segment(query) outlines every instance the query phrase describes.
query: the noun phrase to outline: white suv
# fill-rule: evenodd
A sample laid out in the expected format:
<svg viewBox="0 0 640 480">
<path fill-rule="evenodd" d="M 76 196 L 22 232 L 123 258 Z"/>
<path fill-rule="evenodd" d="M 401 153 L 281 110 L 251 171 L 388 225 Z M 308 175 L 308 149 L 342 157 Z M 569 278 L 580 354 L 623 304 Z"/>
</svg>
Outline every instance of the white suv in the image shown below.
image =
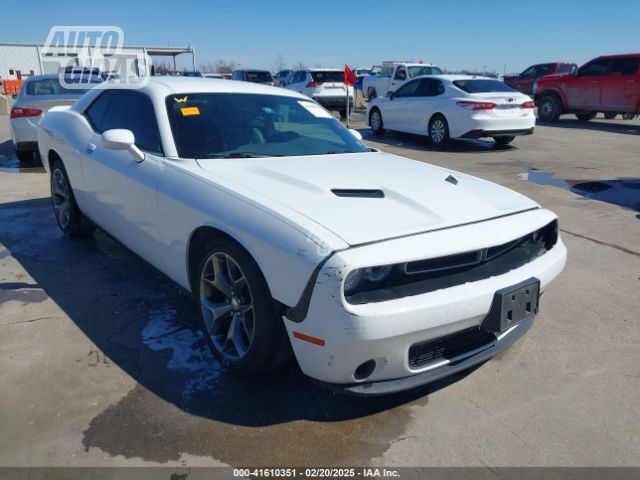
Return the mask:
<svg viewBox="0 0 640 480">
<path fill-rule="evenodd" d="M 346 117 L 347 86 L 344 83 L 344 72 L 340 69 L 325 69 L 318 68 L 314 69 L 300 70 L 294 72 L 287 81 L 285 88 L 293 90 L 306 95 L 316 101 L 329 110 L 334 110 L 340 112 L 341 117 Z M 348 89 L 350 108 L 353 108 L 354 96 L 354 91 L 351 85 Z"/>
</svg>

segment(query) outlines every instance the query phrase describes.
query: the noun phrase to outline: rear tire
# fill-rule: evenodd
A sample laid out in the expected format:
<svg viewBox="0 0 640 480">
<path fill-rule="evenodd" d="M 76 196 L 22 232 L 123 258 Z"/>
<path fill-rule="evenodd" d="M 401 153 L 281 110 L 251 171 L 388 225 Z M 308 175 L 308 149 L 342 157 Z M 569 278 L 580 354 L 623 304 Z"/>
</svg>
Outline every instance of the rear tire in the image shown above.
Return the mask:
<svg viewBox="0 0 640 480">
<path fill-rule="evenodd" d="M 515 136 L 501 136 L 497 137 L 493 137 L 494 141 L 495 141 L 496 145 L 500 145 L 500 146 L 509 144 L 515 140 Z"/>
<path fill-rule="evenodd" d="M 538 104 L 538 118 L 543 121 L 552 122 L 556 121 L 562 113 L 562 105 L 560 99 L 554 94 L 543 94 Z"/>
<path fill-rule="evenodd" d="M 577 119 L 584 122 L 589 121 L 596 117 L 597 113 L 598 112 L 589 112 L 587 113 L 579 113 L 575 114 Z"/>
<path fill-rule="evenodd" d="M 604 118 L 610 120 L 615 119 L 617 115 L 617 113 L 606 112 L 605 114 L 604 112 Z"/>
<path fill-rule="evenodd" d="M 58 224 L 63 233 L 71 237 L 89 236 L 95 228 L 93 224 L 82 214 L 77 205 L 69 179 L 65 168 L 60 160 L 54 160 L 51 164 L 51 175 L 50 184 L 53 210 Z"/>
<path fill-rule="evenodd" d="M 384 135 L 384 126 L 382 116 L 380 111 L 377 107 L 371 110 L 369 120 L 369 124 L 374 134 L 379 135 Z"/>
<path fill-rule="evenodd" d="M 290 358 L 291 348 L 284 324 L 271 297 L 265 280 L 258 266 L 251 256 L 240 246 L 230 239 L 213 239 L 203 248 L 197 270 L 197 276 L 193 281 L 194 295 L 199 303 L 201 328 L 214 357 L 232 373 L 245 374 L 257 374 L 273 368 Z"/>
<path fill-rule="evenodd" d="M 622 119 L 625 120 L 633 120 L 636 116 L 636 114 L 634 113 L 623 113 L 622 115 Z"/>
<path fill-rule="evenodd" d="M 428 134 L 432 144 L 437 147 L 442 147 L 446 145 L 450 141 L 448 123 L 444 116 L 440 114 L 435 114 L 429 123 L 429 129 Z"/>
</svg>

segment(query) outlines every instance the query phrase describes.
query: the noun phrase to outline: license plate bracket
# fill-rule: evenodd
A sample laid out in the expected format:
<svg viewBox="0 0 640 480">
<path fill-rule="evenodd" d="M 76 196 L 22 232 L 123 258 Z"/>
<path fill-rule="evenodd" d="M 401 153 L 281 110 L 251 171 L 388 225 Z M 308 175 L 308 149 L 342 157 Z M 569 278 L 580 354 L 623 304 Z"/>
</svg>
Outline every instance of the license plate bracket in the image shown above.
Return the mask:
<svg viewBox="0 0 640 480">
<path fill-rule="evenodd" d="M 533 277 L 518 284 L 503 288 L 495 292 L 490 311 L 481 324 L 483 329 L 490 332 L 501 333 L 521 322 L 535 316 L 538 312 L 539 301 L 540 283 L 539 279 Z"/>
</svg>

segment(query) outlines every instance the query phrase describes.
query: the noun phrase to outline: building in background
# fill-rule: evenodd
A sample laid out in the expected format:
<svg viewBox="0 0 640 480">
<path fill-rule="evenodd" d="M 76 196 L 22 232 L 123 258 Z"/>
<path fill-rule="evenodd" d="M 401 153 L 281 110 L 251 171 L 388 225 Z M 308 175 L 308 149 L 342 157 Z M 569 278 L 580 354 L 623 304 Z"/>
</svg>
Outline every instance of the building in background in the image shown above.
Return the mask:
<svg viewBox="0 0 640 480">
<path fill-rule="evenodd" d="M 61 47 L 55 52 L 50 51 L 43 55 L 44 45 L 40 44 L 0 43 L 0 79 L 20 79 L 25 76 L 59 72 L 61 67 L 78 66 L 77 58 L 78 54 L 73 46 Z M 163 47 L 141 46 L 123 46 L 122 51 L 123 55 L 136 56 L 140 58 L 153 57 L 172 57 L 173 69 L 176 70 L 176 56 L 190 53 L 193 67 L 195 71 L 195 50 L 190 47 Z M 147 72 L 150 67 L 143 61 L 135 65 L 138 75 Z"/>
</svg>

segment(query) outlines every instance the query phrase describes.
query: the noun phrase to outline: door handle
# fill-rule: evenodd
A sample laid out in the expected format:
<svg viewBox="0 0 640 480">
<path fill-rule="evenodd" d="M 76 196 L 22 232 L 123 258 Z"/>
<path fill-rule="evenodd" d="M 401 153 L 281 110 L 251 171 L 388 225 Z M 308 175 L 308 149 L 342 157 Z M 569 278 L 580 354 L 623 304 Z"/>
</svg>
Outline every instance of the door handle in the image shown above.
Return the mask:
<svg viewBox="0 0 640 480">
<path fill-rule="evenodd" d="M 635 80 L 628 80 L 627 83 L 632 84 L 636 83 L 635 82 Z"/>
<path fill-rule="evenodd" d="M 86 152 L 90 154 L 94 152 L 96 149 L 97 148 L 95 144 L 91 143 L 89 143 L 86 147 Z"/>
<path fill-rule="evenodd" d="M 598 84 L 599 82 L 600 81 L 594 80 L 592 80 L 592 84 Z"/>
</svg>

